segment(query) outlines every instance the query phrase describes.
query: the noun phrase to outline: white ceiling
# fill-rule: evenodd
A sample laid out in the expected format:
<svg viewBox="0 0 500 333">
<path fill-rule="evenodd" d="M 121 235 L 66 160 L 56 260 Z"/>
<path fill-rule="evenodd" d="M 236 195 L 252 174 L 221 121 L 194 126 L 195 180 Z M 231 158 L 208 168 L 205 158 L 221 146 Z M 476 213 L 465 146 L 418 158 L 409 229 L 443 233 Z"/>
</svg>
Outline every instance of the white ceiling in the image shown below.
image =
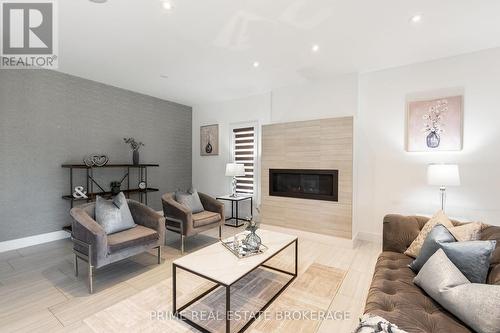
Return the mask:
<svg viewBox="0 0 500 333">
<path fill-rule="evenodd" d="M 370 71 L 451 56 L 500 46 L 500 0 L 256 0 L 173 0 L 175 8 L 169 14 L 163 9 L 161 0 L 110 0 L 102 4 L 81 0 L 59 0 L 60 71 L 123 88 L 190 105 L 203 102 L 230 99 L 266 92 L 278 87 L 310 81 L 322 80 L 339 74 Z M 423 18 L 419 24 L 409 23 L 410 16 L 422 12 Z M 320 47 L 320 52 L 312 53 L 311 47 L 316 42 Z M 252 67 L 253 61 L 259 61 L 260 68 Z"/>
</svg>

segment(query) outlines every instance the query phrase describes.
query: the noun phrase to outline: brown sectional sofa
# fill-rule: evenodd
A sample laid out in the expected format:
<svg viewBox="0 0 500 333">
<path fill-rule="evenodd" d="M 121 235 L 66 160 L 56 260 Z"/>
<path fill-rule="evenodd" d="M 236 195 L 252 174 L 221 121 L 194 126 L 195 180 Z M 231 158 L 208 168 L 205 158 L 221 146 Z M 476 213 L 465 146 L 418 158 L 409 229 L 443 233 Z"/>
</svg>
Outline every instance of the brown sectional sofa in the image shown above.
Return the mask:
<svg viewBox="0 0 500 333">
<path fill-rule="evenodd" d="M 416 237 L 429 218 L 416 216 L 389 215 L 384 218 L 383 227 L 383 251 L 377 261 L 373 278 L 366 303 L 365 312 L 380 316 L 410 333 L 464 333 L 473 331 L 428 296 L 417 286 L 413 284 L 414 272 L 406 266 L 414 259 L 403 254 L 403 253 Z M 491 259 L 490 268 L 487 283 L 500 285 L 500 227 L 484 225 L 481 231 L 481 240 L 497 240 L 497 246 Z M 463 224 L 456 221 L 451 221 L 456 225 Z"/>
</svg>

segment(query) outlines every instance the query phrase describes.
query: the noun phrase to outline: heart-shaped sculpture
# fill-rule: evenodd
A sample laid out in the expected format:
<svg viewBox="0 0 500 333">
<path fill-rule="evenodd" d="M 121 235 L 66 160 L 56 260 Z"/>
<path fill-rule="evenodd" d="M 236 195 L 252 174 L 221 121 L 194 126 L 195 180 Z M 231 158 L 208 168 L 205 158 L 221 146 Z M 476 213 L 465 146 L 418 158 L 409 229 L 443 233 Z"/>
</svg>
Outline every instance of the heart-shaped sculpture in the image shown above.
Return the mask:
<svg viewBox="0 0 500 333">
<path fill-rule="evenodd" d="M 101 167 L 107 164 L 109 160 L 109 158 L 105 155 L 94 155 L 92 159 L 93 159 L 94 164 L 99 167 Z"/>
<path fill-rule="evenodd" d="M 84 164 L 88 167 L 90 167 L 94 166 L 93 156 L 91 155 L 87 155 L 89 156 L 85 156 L 83 160 Z"/>
<path fill-rule="evenodd" d="M 108 163 L 109 159 L 106 155 L 102 154 L 93 154 L 86 156 L 83 160 L 84 164 L 88 167 L 96 166 L 99 167 L 105 166 Z"/>
</svg>

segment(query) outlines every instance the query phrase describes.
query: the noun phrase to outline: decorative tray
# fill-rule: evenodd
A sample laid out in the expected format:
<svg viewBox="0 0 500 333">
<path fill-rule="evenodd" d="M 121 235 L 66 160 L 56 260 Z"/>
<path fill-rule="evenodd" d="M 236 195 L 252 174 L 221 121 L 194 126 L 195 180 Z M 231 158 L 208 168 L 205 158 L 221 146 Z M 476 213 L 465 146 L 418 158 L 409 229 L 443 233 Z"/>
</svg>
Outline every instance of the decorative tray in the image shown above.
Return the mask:
<svg viewBox="0 0 500 333">
<path fill-rule="evenodd" d="M 252 249 L 248 248 L 245 244 L 241 244 L 236 250 L 234 247 L 234 241 L 221 241 L 222 245 L 225 247 L 238 258 L 244 258 L 260 254 L 264 252 L 268 249 L 265 245 L 261 244 L 259 248 L 260 249 Z"/>
</svg>

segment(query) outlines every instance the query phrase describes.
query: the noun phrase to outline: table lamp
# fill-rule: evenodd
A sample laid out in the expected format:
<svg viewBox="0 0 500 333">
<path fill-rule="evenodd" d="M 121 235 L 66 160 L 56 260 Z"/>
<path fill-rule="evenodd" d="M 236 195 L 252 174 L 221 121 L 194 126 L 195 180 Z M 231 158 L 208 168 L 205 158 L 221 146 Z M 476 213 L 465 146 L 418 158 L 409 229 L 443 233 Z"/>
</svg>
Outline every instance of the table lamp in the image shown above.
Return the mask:
<svg viewBox="0 0 500 333">
<path fill-rule="evenodd" d="M 441 208 L 444 212 L 446 201 L 446 186 L 459 186 L 461 182 L 460 181 L 459 167 L 455 164 L 429 164 L 428 167 L 427 174 L 428 184 L 434 186 L 439 186 L 441 195 Z"/>
<path fill-rule="evenodd" d="M 227 163 L 225 175 L 228 177 L 233 177 L 232 182 L 232 192 L 231 196 L 233 197 L 237 197 L 236 189 L 237 183 L 236 177 L 246 176 L 245 175 L 245 171 L 244 164 L 231 163 Z"/>
</svg>

